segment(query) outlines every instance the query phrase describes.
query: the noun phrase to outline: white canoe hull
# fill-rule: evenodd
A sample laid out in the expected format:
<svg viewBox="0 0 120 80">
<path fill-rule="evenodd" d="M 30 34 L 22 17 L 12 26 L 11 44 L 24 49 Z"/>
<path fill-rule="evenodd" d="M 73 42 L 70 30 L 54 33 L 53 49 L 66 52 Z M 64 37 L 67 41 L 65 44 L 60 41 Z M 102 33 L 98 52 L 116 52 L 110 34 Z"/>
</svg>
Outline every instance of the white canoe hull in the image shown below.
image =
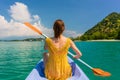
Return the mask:
<svg viewBox="0 0 120 80">
<path fill-rule="evenodd" d="M 89 79 L 81 69 L 76 63 L 76 66 L 74 76 L 71 77 L 66 80 L 89 80 Z M 38 71 L 35 67 L 30 73 L 25 80 L 49 80 L 45 78 L 40 76 Z M 72 59 L 68 57 L 69 64 L 70 63 L 74 61 Z M 39 63 L 42 61 L 44 60 L 42 60 L 41 59 Z"/>
</svg>

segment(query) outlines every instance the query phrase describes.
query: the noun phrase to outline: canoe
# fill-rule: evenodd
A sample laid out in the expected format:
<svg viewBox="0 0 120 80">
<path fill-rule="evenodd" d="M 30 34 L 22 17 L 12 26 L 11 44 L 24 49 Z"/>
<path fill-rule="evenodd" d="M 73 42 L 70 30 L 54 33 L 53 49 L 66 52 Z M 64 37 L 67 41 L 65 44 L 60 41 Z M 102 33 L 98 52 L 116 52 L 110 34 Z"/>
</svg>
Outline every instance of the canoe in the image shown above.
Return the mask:
<svg viewBox="0 0 120 80">
<path fill-rule="evenodd" d="M 43 59 L 41 59 L 37 64 L 35 67 L 30 73 L 25 80 L 49 80 L 45 78 L 44 70 Z M 71 58 L 68 57 L 68 60 L 72 68 L 72 77 L 71 77 L 66 80 L 89 80 L 89 79 L 79 66 L 76 64 L 74 62 Z"/>
</svg>

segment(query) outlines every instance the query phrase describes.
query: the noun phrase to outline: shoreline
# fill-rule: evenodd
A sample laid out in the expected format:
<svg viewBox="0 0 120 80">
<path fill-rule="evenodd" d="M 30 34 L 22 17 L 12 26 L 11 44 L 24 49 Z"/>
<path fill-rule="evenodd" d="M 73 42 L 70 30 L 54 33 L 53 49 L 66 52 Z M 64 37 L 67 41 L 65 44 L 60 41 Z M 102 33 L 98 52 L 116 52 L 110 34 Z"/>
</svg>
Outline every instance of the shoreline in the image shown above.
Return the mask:
<svg viewBox="0 0 120 80">
<path fill-rule="evenodd" d="M 104 39 L 106 40 L 86 40 L 89 41 L 108 41 L 106 42 L 113 41 L 120 41 L 120 40 L 116 40 L 112 39 L 110 40 Z"/>
<path fill-rule="evenodd" d="M 112 42 L 116 41 L 120 41 L 120 40 L 110 39 L 112 40 L 103 39 L 105 40 L 86 40 L 86 43 L 88 41 L 89 42 L 93 42 L 95 41 L 98 42 L 96 41 L 101 42 L 110 42 L 114 41 Z M 82 40 L 75 40 L 75 42 L 80 42 L 78 41 L 82 42 Z"/>
</svg>

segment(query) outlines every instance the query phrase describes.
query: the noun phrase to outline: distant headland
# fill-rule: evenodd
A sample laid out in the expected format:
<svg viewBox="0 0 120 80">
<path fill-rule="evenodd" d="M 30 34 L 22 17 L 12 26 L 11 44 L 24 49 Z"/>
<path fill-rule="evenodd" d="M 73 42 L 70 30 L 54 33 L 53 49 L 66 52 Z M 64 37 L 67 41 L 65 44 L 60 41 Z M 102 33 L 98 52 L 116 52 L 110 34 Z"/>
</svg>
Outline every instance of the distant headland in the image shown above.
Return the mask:
<svg viewBox="0 0 120 80">
<path fill-rule="evenodd" d="M 73 40 L 80 40 L 84 41 L 89 40 L 120 40 L 120 13 L 114 12 L 111 13 L 102 20 L 99 22 L 94 26 L 90 29 L 85 32 L 82 36 L 78 36 L 77 38 L 73 38 Z"/>
</svg>

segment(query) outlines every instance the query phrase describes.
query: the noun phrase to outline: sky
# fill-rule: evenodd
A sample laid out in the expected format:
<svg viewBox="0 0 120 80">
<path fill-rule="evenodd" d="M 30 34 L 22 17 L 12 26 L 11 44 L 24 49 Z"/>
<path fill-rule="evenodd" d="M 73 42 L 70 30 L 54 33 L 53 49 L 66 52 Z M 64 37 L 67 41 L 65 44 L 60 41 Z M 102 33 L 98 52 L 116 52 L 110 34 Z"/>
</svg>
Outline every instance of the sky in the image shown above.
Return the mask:
<svg viewBox="0 0 120 80">
<path fill-rule="evenodd" d="M 6 40 L 21 39 L 33 37 L 42 37 L 28 28 L 22 23 L 26 22 L 30 22 L 33 25 L 39 28 L 42 32 L 50 37 L 53 36 L 53 31 L 52 27 L 55 20 L 60 19 L 61 19 L 64 21 L 65 25 L 65 30 L 64 35 L 70 37 L 76 37 L 81 35 L 91 28 L 99 22 L 109 14 L 113 12 L 117 12 L 120 13 L 120 0 L 1 0 L 0 5 L 0 40 Z"/>
</svg>

